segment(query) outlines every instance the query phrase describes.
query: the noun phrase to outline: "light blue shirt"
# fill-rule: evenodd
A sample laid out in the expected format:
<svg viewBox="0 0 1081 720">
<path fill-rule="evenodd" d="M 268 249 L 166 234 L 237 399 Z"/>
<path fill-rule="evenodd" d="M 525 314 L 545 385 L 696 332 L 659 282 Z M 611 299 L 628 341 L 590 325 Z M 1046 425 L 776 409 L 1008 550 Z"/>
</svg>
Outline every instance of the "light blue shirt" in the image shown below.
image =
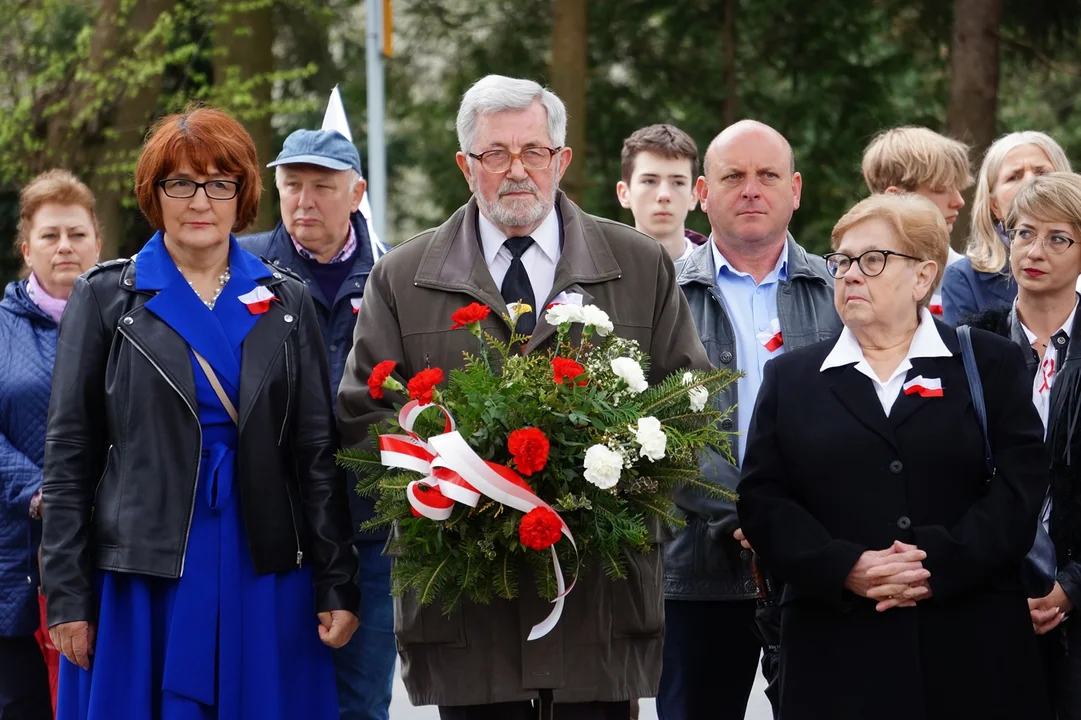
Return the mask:
<svg viewBox="0 0 1081 720">
<path fill-rule="evenodd" d="M 737 428 L 739 432 L 737 465 L 741 464 L 746 449 L 747 435 L 757 395 L 761 384 L 764 363 L 784 352 L 784 345 L 771 352 L 757 336 L 770 330 L 771 321 L 778 319 L 777 294 L 780 281 L 788 279 L 788 248 L 786 243 L 774 269 L 758 284 L 750 274 L 738 271 L 723 257 L 711 235 L 710 242 L 716 274 L 716 284 L 735 335 L 736 365 L 745 375 L 738 382 Z"/>
</svg>

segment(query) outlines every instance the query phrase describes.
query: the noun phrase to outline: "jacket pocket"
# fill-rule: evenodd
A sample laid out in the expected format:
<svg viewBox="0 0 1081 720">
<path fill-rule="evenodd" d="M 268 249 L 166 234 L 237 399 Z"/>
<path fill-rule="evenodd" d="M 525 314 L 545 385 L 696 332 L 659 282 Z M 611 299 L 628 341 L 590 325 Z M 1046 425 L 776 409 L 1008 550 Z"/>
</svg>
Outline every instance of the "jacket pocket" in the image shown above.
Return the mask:
<svg viewBox="0 0 1081 720">
<path fill-rule="evenodd" d="M 396 640 L 399 648 L 415 645 L 425 645 L 438 644 L 456 647 L 465 647 L 464 623 L 461 608 L 457 608 L 448 616 L 443 614 L 442 603 L 438 600 L 427 606 L 422 606 L 418 603 L 414 592 L 410 592 L 394 599 L 394 623 Z"/>
<path fill-rule="evenodd" d="M 627 576 L 624 580 L 609 581 L 612 588 L 612 635 L 617 638 L 638 637 L 661 637 L 664 624 L 664 609 L 662 549 L 658 544 L 648 553 L 625 552 Z"/>
</svg>

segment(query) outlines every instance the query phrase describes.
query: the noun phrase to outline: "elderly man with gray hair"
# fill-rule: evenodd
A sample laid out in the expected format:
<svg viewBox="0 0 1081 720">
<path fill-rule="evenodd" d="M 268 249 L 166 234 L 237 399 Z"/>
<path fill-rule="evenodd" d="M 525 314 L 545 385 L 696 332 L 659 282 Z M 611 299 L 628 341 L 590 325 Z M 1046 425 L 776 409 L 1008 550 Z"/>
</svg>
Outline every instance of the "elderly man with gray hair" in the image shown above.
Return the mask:
<svg viewBox="0 0 1081 720">
<path fill-rule="evenodd" d="M 399 246 L 376 265 L 370 277 L 338 399 L 339 424 L 347 447 L 365 444 L 370 426 L 390 416 L 401 395 L 372 398 L 366 382 L 377 362 L 393 360 L 401 382 L 429 366 L 452 370 L 463 365 L 463 351 L 475 351 L 474 337 L 450 330 L 450 313 L 473 301 L 495 309 L 482 323 L 483 330 L 507 342 L 513 329 L 500 317 L 515 300 L 541 309 L 562 293 L 576 293 L 607 312 L 620 336 L 636 339 L 651 357 L 651 382 L 684 368 L 704 369 L 710 367 L 667 253 L 652 239 L 624 225 L 587 215 L 557 188 L 573 156 L 565 145 L 566 111 L 559 98 L 533 81 L 494 76 L 484 77 L 464 94 L 457 121 L 460 150 L 455 158 L 474 196 L 439 227 L 425 232 Z M 395 628 L 405 683 L 414 705 L 437 704 L 443 720 L 531 720 L 539 716 L 561 720 L 628 719 L 631 699 L 655 696 L 659 682 L 664 622 L 660 547 L 647 554 L 630 554 L 628 580 L 609 580 L 594 561 L 568 597 L 561 621 L 548 636 L 528 642 L 529 628 L 548 614 L 550 606 L 524 585 L 519 598 L 482 605 L 465 602 L 447 617 L 440 601 L 421 608 L 411 594 L 395 599 Z M 555 338 L 555 328 L 532 312 L 517 318 L 516 331 L 531 336 L 523 352 L 544 351 Z M 666 539 L 658 525 L 653 540 Z"/>
</svg>

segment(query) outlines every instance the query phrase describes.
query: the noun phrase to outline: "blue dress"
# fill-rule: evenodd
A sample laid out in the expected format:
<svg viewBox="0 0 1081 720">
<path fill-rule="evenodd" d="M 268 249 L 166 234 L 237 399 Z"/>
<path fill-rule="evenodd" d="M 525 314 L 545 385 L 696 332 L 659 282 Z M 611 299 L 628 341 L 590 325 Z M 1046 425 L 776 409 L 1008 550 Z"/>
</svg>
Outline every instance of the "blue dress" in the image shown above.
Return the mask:
<svg viewBox="0 0 1081 720">
<path fill-rule="evenodd" d="M 89 672 L 61 659 L 57 720 L 336 720 L 339 715 L 331 650 L 319 641 L 311 569 L 304 567 L 289 573 L 256 575 L 247 544 L 236 477 L 237 429 L 192 355 L 203 447 L 193 515 L 181 578 L 174 580 L 106 571 L 99 575 L 100 608 L 95 652 Z M 210 311 L 181 276 L 156 235 L 137 257 L 138 285 L 161 284 L 160 292 L 146 305 L 210 361 L 232 403 L 237 407 L 242 340 L 259 319 L 235 299 L 254 288 L 263 265 L 232 242 L 230 261 L 232 277 Z"/>
</svg>

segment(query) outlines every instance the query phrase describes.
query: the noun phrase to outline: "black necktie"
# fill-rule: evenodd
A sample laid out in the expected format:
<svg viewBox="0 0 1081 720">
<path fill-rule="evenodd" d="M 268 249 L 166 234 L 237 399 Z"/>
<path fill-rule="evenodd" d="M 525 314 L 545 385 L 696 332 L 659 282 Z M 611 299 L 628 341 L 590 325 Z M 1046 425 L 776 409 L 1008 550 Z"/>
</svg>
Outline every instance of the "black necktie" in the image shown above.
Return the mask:
<svg viewBox="0 0 1081 720">
<path fill-rule="evenodd" d="M 536 325 L 535 298 L 531 283 L 525 267 L 521 259 L 522 255 L 533 245 L 534 240 L 529 236 L 508 238 L 503 244 L 512 255 L 512 260 L 501 287 L 501 294 L 507 304 L 518 302 L 526 303 L 535 310 L 522 314 L 518 317 L 515 329 L 516 334 L 531 335 Z"/>
</svg>

